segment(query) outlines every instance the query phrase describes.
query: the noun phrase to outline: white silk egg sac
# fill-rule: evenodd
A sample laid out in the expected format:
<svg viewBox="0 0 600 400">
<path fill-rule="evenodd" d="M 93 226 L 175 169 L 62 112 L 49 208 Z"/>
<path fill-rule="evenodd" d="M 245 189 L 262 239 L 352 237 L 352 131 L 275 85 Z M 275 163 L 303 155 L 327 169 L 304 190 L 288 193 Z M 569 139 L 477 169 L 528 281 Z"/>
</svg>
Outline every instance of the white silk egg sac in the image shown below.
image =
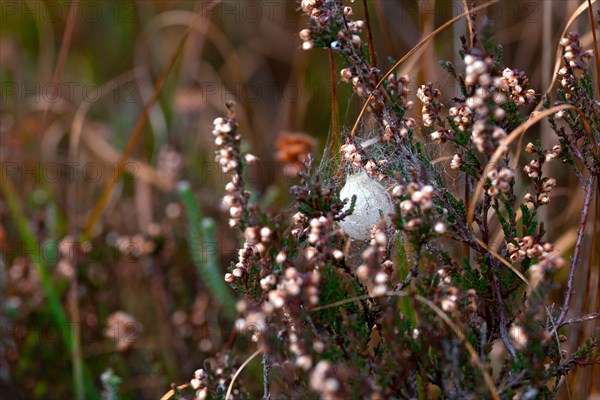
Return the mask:
<svg viewBox="0 0 600 400">
<path fill-rule="evenodd" d="M 378 224 L 381 220 L 382 214 L 389 225 L 391 222 L 390 213 L 393 213 L 393 206 L 389 195 L 385 188 L 377 181 L 369 177 L 365 171 L 356 174 L 348 176 L 345 184 L 340 192 L 340 198 L 348 200 L 345 206 L 344 211 L 350 208 L 353 196 L 356 196 L 355 206 L 352 214 L 344 218 L 339 224 L 348 235 L 354 239 L 366 241 L 370 239 L 371 226 Z"/>
</svg>

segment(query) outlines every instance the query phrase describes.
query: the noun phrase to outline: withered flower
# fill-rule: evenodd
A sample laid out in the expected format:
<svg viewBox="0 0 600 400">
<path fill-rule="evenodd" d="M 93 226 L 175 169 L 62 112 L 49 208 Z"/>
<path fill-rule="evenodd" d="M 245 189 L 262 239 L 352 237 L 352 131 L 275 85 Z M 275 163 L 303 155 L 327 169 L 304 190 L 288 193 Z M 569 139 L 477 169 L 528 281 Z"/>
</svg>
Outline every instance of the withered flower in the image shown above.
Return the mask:
<svg viewBox="0 0 600 400">
<path fill-rule="evenodd" d="M 275 144 L 277 150 L 276 157 L 277 161 L 285 163 L 284 172 L 287 177 L 293 178 L 297 177 L 298 173 L 304 169 L 304 163 L 316 145 L 316 140 L 312 137 L 304 133 L 281 131 Z"/>
</svg>

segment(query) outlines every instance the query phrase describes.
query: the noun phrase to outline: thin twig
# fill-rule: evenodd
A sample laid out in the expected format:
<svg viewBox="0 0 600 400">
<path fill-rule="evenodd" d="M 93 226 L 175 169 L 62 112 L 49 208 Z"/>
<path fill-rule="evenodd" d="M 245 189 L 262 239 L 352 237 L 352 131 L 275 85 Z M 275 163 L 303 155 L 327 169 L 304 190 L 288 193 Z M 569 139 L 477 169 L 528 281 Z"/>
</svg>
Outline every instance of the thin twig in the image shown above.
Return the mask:
<svg viewBox="0 0 600 400">
<path fill-rule="evenodd" d="M 576 318 L 572 318 L 564 321 L 561 325 L 562 326 L 563 326 L 576 323 L 580 323 L 600 318 L 600 311 L 592 313 Z"/>
<path fill-rule="evenodd" d="M 567 289 L 561 313 L 555 326 L 560 327 L 565 319 L 566 315 L 568 311 L 571 298 L 573 291 L 573 286 L 575 270 L 583 244 L 583 239 L 585 234 L 585 230 L 589 213 L 591 201 L 593 197 L 594 176 L 590 176 L 587 181 L 584 189 L 586 193 L 578 231 L 575 250 L 571 259 L 569 275 L 567 285 Z"/>
</svg>

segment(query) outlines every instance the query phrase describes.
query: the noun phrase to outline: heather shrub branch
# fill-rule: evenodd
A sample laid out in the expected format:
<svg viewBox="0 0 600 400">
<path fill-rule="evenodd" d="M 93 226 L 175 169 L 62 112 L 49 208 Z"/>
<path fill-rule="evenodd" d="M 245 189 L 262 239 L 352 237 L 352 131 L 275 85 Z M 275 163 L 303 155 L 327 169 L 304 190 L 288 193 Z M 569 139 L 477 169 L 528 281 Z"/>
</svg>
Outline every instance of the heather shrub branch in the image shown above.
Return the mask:
<svg viewBox="0 0 600 400">
<path fill-rule="evenodd" d="M 562 65 L 556 99 L 536 94 L 524 72 L 503 65 L 503 48 L 494 45 L 484 26 L 480 37 L 472 29 L 469 41 L 462 39 L 461 66 L 442 61 L 441 65 L 458 84 L 458 94 L 447 102 L 433 83 L 421 84 L 415 94 L 409 90 L 410 78 L 390 71 L 384 75 L 374 64 L 373 50 L 363 43 L 365 22 L 353 19 L 354 11 L 347 2 L 330 0 L 303 0 L 299 6 L 308 18 L 308 27 L 300 32 L 304 50 L 326 48 L 344 62 L 340 77 L 364 103 L 372 120 L 343 133 L 339 165 L 332 160 L 330 167 L 319 171 L 309 159 L 291 193 L 295 200 L 292 212 L 271 216 L 261 209 L 245 186 L 244 169 L 258 159 L 241 151 L 241 137 L 232 102 L 227 105 L 228 115 L 213 121 L 217 161 L 230 180 L 225 187 L 230 226 L 239 230 L 244 242 L 224 279 L 239 293 L 237 329 L 259 348 L 252 357 L 263 351 L 263 399 L 277 392 L 277 398 L 424 398 L 426 391 L 444 398 L 555 398 L 562 378 L 576 368 L 599 363 L 598 337 L 592 337 L 574 353 L 566 355 L 561 345 L 566 339 L 563 326 L 597 317 L 597 313 L 567 319 L 577 266 L 582 258 L 585 229 L 600 170 L 598 140 L 600 133 L 599 103 L 594 97 L 589 61 L 594 53 L 581 48 L 578 34 L 570 33 L 562 39 Z M 570 165 L 584 187 L 585 197 L 562 305 L 548 304 L 549 294 L 557 287 L 554 278 L 565 262 L 548 240 L 540 209 L 549 205 L 558 180 L 544 172 L 543 166 L 554 161 Z M 226 387 L 229 398 L 249 398 L 232 352 L 223 352 L 215 365 L 206 364 L 191 381 L 197 399 L 224 397 Z M 527 159 L 521 166 L 520 149 L 511 153 L 509 145 L 541 120 L 548 120 L 560 143 L 548 149 L 531 142 L 524 147 Z M 452 181 L 465 181 L 466 199 L 456 193 Z M 449 160 L 449 174 L 439 161 L 440 153 Z M 542 102 L 545 111 L 533 112 L 533 105 Z M 520 168 L 527 180 L 517 181 Z"/>
</svg>

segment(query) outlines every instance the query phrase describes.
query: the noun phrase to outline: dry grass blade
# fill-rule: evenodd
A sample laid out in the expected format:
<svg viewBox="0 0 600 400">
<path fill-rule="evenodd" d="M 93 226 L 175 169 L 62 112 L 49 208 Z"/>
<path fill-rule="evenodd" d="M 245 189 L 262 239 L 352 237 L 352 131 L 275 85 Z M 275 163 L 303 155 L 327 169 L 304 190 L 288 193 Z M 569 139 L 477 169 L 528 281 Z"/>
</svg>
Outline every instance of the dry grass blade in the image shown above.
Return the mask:
<svg viewBox="0 0 600 400">
<path fill-rule="evenodd" d="M 71 43 L 76 19 L 80 1 L 78 0 L 72 0 L 70 7 L 69 15 L 67 20 L 65 29 L 62 40 L 56 67 L 52 79 L 52 83 L 56 84 L 61 80 Z M 44 110 L 38 132 L 38 140 L 41 140 L 41 137 L 46 128 L 45 126 L 49 111 L 51 107 L 47 105 Z M 53 85 L 51 90 L 55 90 Z"/>
<path fill-rule="evenodd" d="M 358 296 L 343 300 L 311 309 L 312 312 L 323 310 L 340 306 L 358 301 L 370 299 L 379 296 L 364 295 Z M 394 295 L 401 296 L 405 296 L 405 293 L 392 293 Z M 389 292 L 384 295 L 392 295 Z"/>
<path fill-rule="evenodd" d="M 381 3 L 382 0 L 375 0 L 374 5 L 377 16 L 377 24 L 380 28 L 384 37 L 387 51 L 388 55 L 393 56 L 397 53 L 396 52 L 394 46 L 394 40 L 392 39 L 392 35 L 390 31 L 386 17 L 385 11 Z"/>
<path fill-rule="evenodd" d="M 469 38 L 470 48 L 473 48 L 474 44 L 474 36 L 473 21 L 471 17 L 471 15 L 469 15 L 467 19 Z M 462 0 L 463 8 L 465 12 L 468 12 L 469 10 L 468 4 L 468 0 Z"/>
<path fill-rule="evenodd" d="M 146 182 L 165 192 L 171 192 L 175 187 L 175 182 L 169 177 L 160 173 L 150 165 L 140 160 L 131 157 L 128 162 L 135 165 L 135 174 L 141 181 Z M 118 162 L 120 155 L 118 151 L 112 147 L 110 143 L 92 133 L 84 131 L 82 136 L 85 147 L 97 157 L 106 165 L 114 165 Z"/>
<path fill-rule="evenodd" d="M 486 175 L 489 170 L 494 167 L 496 163 L 511 143 L 522 135 L 533 125 L 547 117 L 561 110 L 573 109 L 579 112 L 589 131 L 589 125 L 579 109 L 571 105 L 564 104 L 562 105 L 556 106 L 538 113 L 532 118 L 522 124 L 514 130 L 504 139 L 502 141 L 490 159 L 477 185 L 468 210 L 467 219 L 468 226 L 471 227 L 473 221 L 476 204 L 483 191 L 486 181 Z"/>
<path fill-rule="evenodd" d="M 450 161 L 452 158 L 452 156 L 442 156 L 437 158 L 433 160 L 432 159 L 432 164 L 436 165 L 437 164 L 441 162 Z"/>
<path fill-rule="evenodd" d="M 363 3 L 365 15 L 365 22 L 366 26 L 369 50 L 369 56 L 370 64 L 374 67 L 376 67 L 376 58 L 373 37 L 372 32 L 369 15 L 368 5 L 367 0 L 363 0 Z"/>
<path fill-rule="evenodd" d="M 81 137 L 87 114 L 96 101 L 93 102 L 86 98 L 79 106 L 72 121 L 69 138 L 68 158 L 71 165 L 75 165 L 78 154 Z M 70 226 L 69 233 L 75 235 L 76 201 L 76 184 L 72 179 L 67 184 L 67 198 L 68 218 Z M 107 82 L 101 86 L 99 91 L 102 95 L 106 95 L 110 93 L 116 88 L 120 87 L 124 83 L 133 79 L 135 75 L 136 69 L 121 75 Z M 118 154 L 115 150 L 116 155 L 110 163 L 115 163 L 118 159 Z M 95 151 L 97 150 L 96 143 L 89 147 Z"/>
<path fill-rule="evenodd" d="M 499 400 L 500 398 L 491 377 L 487 371 L 486 367 L 477 354 L 475 350 L 464 334 L 446 313 L 445 313 L 431 301 L 419 295 L 415 295 L 416 300 L 427 306 L 437 314 L 453 331 L 456 336 L 461 340 L 475 363 L 483 375 L 487 387 L 492 398 L 496 400 Z"/>
<path fill-rule="evenodd" d="M 233 386 L 237 378 L 243 369 L 257 356 L 263 352 L 263 348 L 259 348 L 242 363 L 242 365 L 238 368 L 233 376 L 231 381 L 229 385 L 225 396 L 225 400 L 231 400 L 231 395 L 233 388 Z"/>
<path fill-rule="evenodd" d="M 594 15 L 592 7 L 592 0 L 587 1 L 590 18 L 591 30 L 593 38 L 594 48 L 594 52 L 595 58 L 594 56 L 596 70 L 597 92 L 597 96 L 600 96 L 600 59 L 597 57 L 600 55 L 599 51 L 599 47 L 596 32 L 596 24 L 594 19 Z"/>
<path fill-rule="evenodd" d="M 87 114 L 91 108 L 99 99 L 95 99 L 92 101 L 86 99 L 79 105 L 71 124 L 69 143 L 69 161 L 74 162 L 76 157 L 83 127 L 84 126 Z M 139 69 L 134 69 L 123 74 L 115 78 L 110 80 L 101 86 L 98 91 L 102 96 L 106 96 L 119 87 L 135 78 L 135 74 L 142 70 Z"/>
<path fill-rule="evenodd" d="M 381 79 L 372 92 L 365 101 L 352 130 L 350 135 L 355 136 L 360 122 L 376 90 L 379 89 L 389 76 L 398 68 L 410 57 L 429 41 L 450 26 L 462 18 L 482 9 L 484 9 L 500 1 L 501 0 L 491 0 L 491 1 L 476 7 L 469 11 L 469 10 L 451 19 L 429 34 L 419 42 L 398 61 Z"/>
<path fill-rule="evenodd" d="M 117 164 L 114 179 L 109 180 L 102 193 L 100 198 L 93 209 L 89 217 L 83 232 L 83 239 L 88 240 L 107 203 L 114 187 L 119 180 L 126 167 L 127 162 L 131 156 L 136 147 L 138 142 L 142 136 L 147 121 L 150 108 L 154 105 L 163 86 L 166 79 L 172 70 L 189 34 L 189 29 L 180 42 L 172 57 L 170 62 L 161 74 L 156 84 L 150 101 L 144 105 L 141 115 L 138 120 L 131 136 Z"/>
<path fill-rule="evenodd" d="M 521 272 L 517 270 L 514 266 L 501 256 L 495 251 L 478 238 L 475 238 L 476 242 L 483 247 L 493 256 L 504 265 L 507 267 L 519 277 L 529 288 L 534 289 L 533 287 Z"/>
<path fill-rule="evenodd" d="M 168 400 L 172 398 L 176 393 L 174 389 L 172 389 L 170 390 L 159 399 L 161 400 Z M 176 389 L 178 390 L 182 390 L 190 386 L 189 384 L 182 384 L 184 385 L 177 386 Z"/>
<path fill-rule="evenodd" d="M 89 217 L 82 235 L 85 241 L 89 238 L 107 203 L 114 187 L 125 169 L 127 162 L 135 149 L 144 131 L 145 126 L 148 119 L 149 111 L 156 102 L 159 94 L 167 78 L 173 69 L 179 56 L 184 48 L 188 38 L 193 29 L 199 24 L 203 22 L 203 14 L 198 14 L 193 24 L 188 28 L 179 42 L 169 62 L 160 75 L 156 83 L 150 100 L 145 104 L 131 136 L 119 160 L 115 173 L 114 179 L 109 180 L 102 193 L 100 198 L 96 204 Z M 214 1 L 210 6 L 216 5 L 219 1 Z"/>
<path fill-rule="evenodd" d="M 588 0 L 590 3 L 582 3 L 577 9 L 571 16 L 567 22 L 563 31 L 561 34 L 561 38 L 566 36 L 571 25 L 576 20 L 578 16 L 591 6 L 597 0 Z M 557 74 L 559 70 L 561 61 L 561 47 L 562 46 L 558 45 L 555 58 L 554 70 L 553 71 L 552 80 L 549 86 L 546 91 L 546 94 L 550 93 L 558 78 Z M 542 101 L 536 106 L 536 110 L 539 110 L 543 105 Z"/>
<path fill-rule="evenodd" d="M 478 356 L 477 353 L 464 334 L 458 327 L 442 310 L 429 300 L 419 295 L 415 295 L 414 299 L 427 306 L 435 312 L 453 331 L 458 338 L 462 341 L 473 360 L 482 373 L 487 386 L 493 399 L 500 399 L 491 377 L 487 371 L 485 366 Z M 337 302 L 319 307 L 314 308 L 312 311 L 322 310 L 370 298 L 387 296 L 402 297 L 408 296 L 408 294 L 404 292 L 388 292 L 380 296 L 368 296 L 370 295 L 358 296 Z"/>
</svg>

